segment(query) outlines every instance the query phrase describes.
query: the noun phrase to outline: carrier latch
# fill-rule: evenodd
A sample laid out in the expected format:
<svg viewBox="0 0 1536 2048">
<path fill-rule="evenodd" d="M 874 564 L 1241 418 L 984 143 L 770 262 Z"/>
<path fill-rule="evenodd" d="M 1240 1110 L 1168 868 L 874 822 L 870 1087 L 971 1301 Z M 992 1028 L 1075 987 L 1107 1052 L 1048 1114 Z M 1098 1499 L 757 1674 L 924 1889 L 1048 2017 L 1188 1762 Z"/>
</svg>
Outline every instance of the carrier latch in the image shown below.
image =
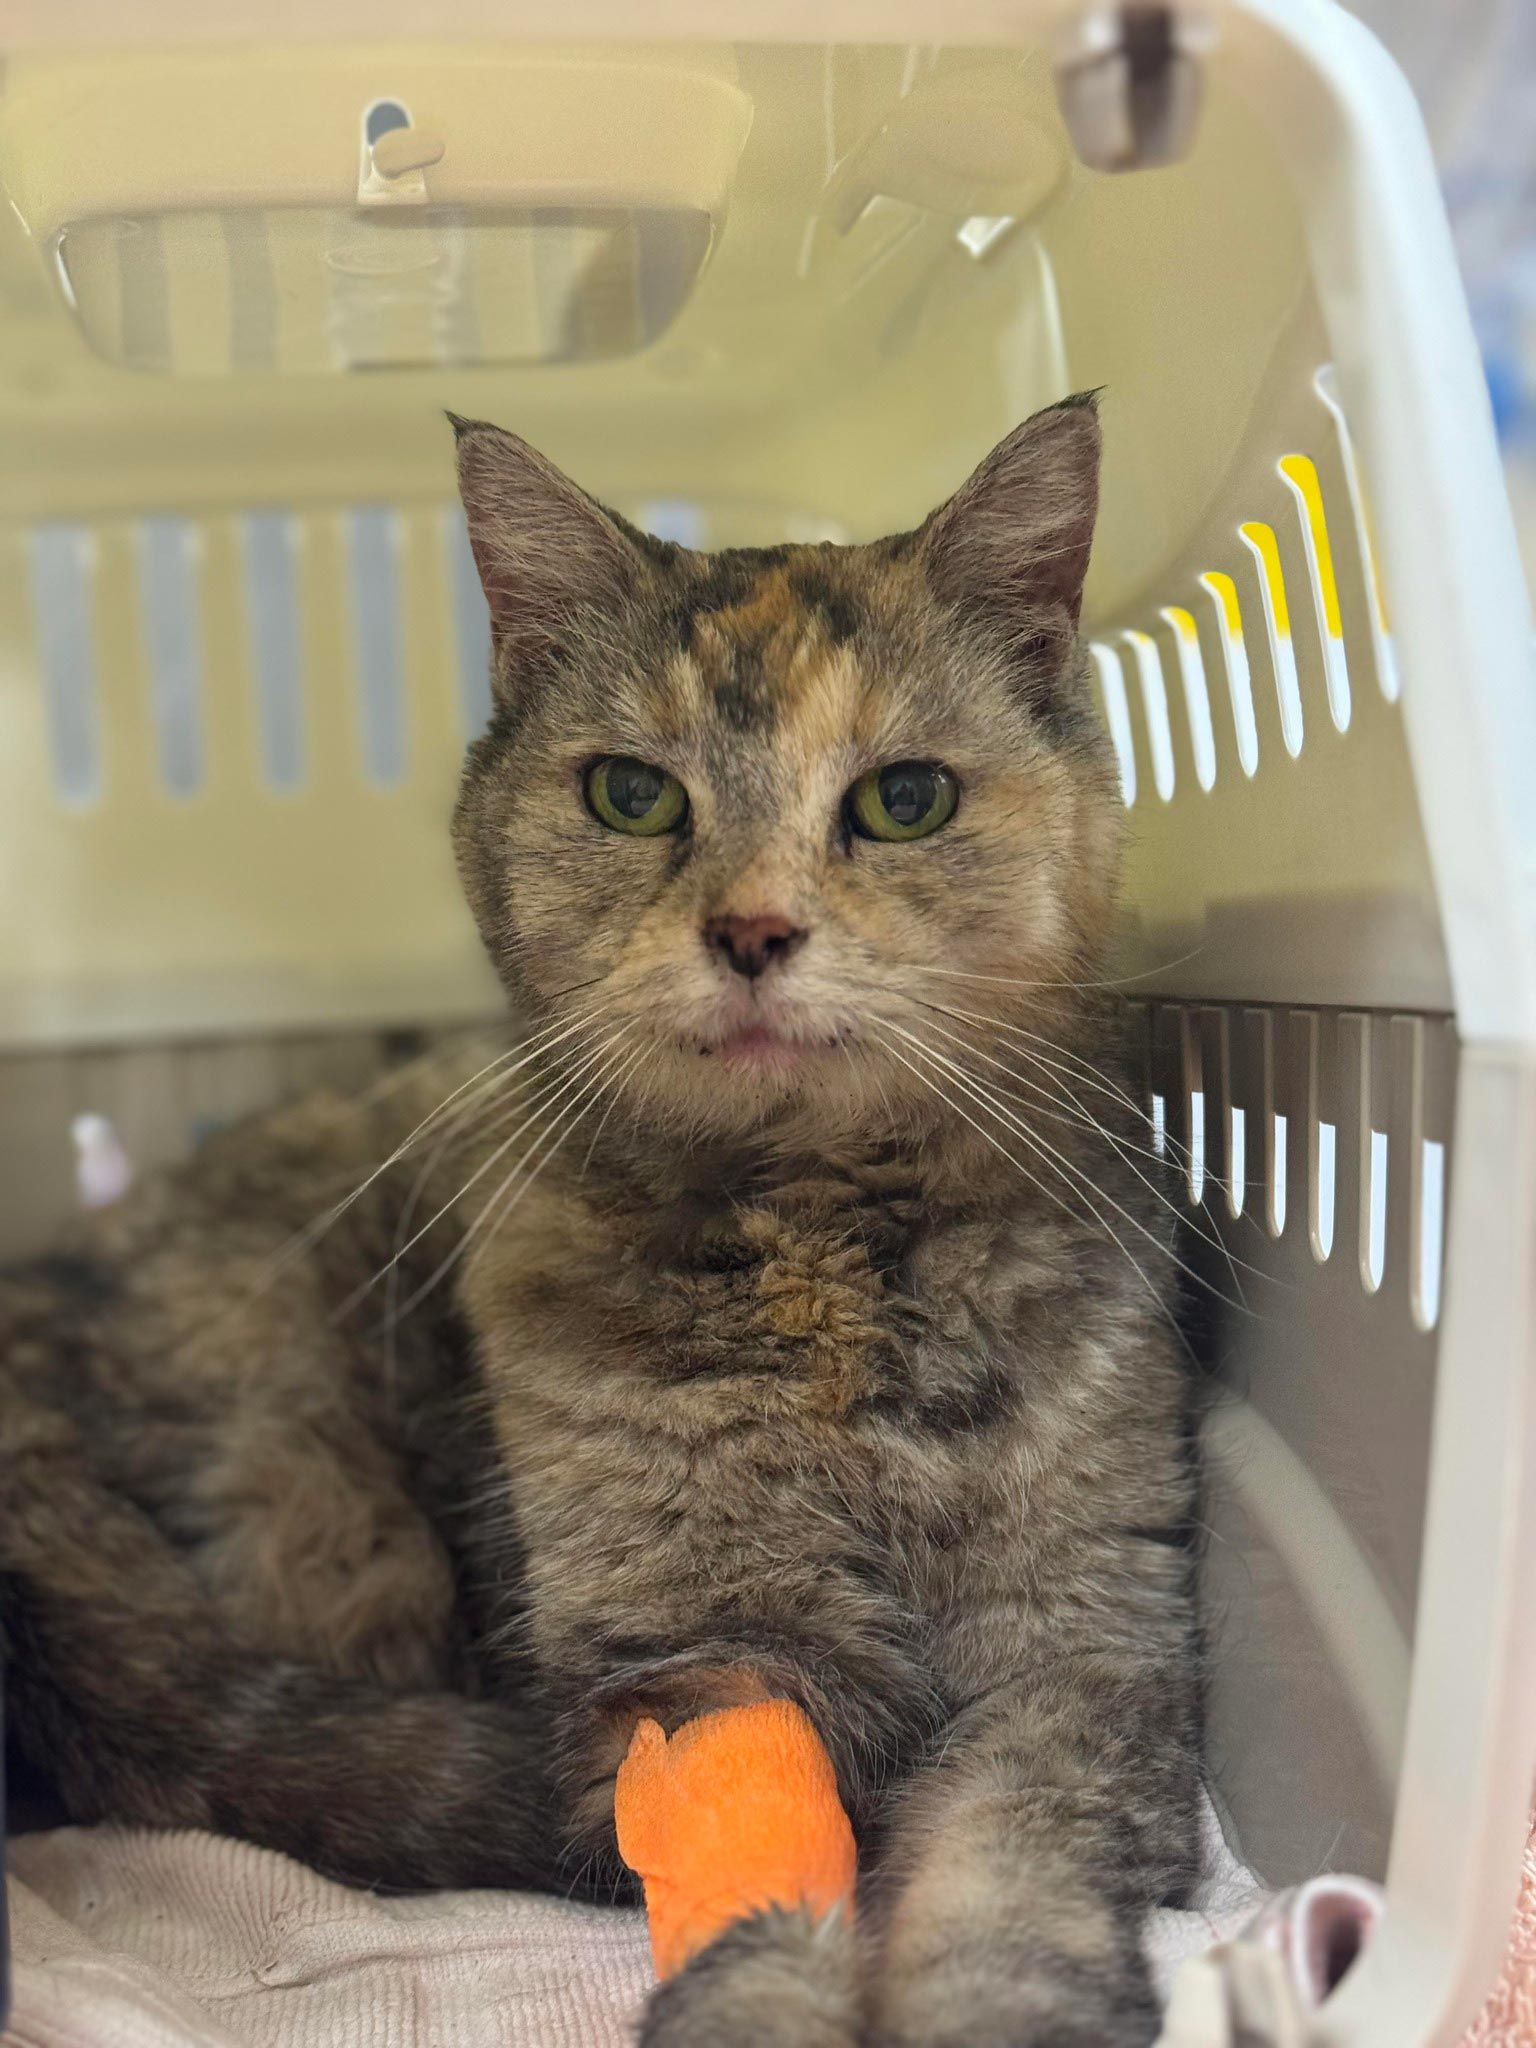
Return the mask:
<svg viewBox="0 0 1536 2048">
<path fill-rule="evenodd" d="M 441 160 L 446 152 L 443 138 L 415 127 L 408 109 L 399 101 L 383 99 L 372 102 L 363 113 L 357 195 L 358 206 L 422 206 L 430 200 L 424 173 Z"/>
</svg>

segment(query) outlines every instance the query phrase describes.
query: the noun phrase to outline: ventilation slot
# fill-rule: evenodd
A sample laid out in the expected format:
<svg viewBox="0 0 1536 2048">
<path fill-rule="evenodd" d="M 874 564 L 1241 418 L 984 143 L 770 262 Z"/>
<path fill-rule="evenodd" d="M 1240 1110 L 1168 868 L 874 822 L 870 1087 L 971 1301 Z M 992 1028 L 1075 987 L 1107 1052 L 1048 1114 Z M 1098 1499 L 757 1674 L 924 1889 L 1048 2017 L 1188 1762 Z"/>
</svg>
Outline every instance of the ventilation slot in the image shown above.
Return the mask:
<svg viewBox="0 0 1536 2048">
<path fill-rule="evenodd" d="M 1443 1256 L 1446 1151 L 1443 1142 L 1426 1139 L 1420 1145 L 1420 1179 L 1413 1220 L 1414 1236 L 1412 1295 L 1414 1317 L 1421 1329 L 1433 1329 L 1439 1318 Z"/>
<path fill-rule="evenodd" d="M 1159 1157 L 1165 1156 L 1167 1149 L 1166 1097 L 1157 1091 L 1151 1094 L 1151 1130 L 1152 1148 Z"/>
<path fill-rule="evenodd" d="M 1314 381 L 1315 391 L 1332 418 L 1345 474 L 1360 557 L 1364 567 L 1373 643 L 1381 692 L 1390 701 L 1396 701 L 1400 693 L 1399 676 L 1385 598 L 1379 572 L 1365 490 L 1348 425 L 1338 394 L 1334 370 L 1329 364 L 1319 370 Z"/>
<path fill-rule="evenodd" d="M 1121 637 L 1134 662 L 1143 707 L 1155 788 L 1162 801 L 1172 800 L 1175 784 L 1174 761 L 1165 682 L 1155 641 L 1148 633 L 1133 630 L 1125 632 Z"/>
<path fill-rule="evenodd" d="M 1206 1098 L 1202 1087 L 1189 1090 L 1188 1101 L 1189 1154 L 1187 1165 L 1189 1197 L 1192 1204 L 1199 1205 L 1203 1200 L 1205 1185 L 1205 1122 Z"/>
<path fill-rule="evenodd" d="M 349 519 L 349 553 L 360 738 L 365 773 L 370 781 L 381 787 L 395 787 L 404 780 L 407 764 L 405 693 L 402 671 L 398 588 L 399 520 L 388 508 L 354 508 Z"/>
<path fill-rule="evenodd" d="M 1380 1288 L 1385 1268 L 1388 1197 L 1389 1145 L 1387 1132 L 1370 1129 L 1365 1160 L 1368 1194 L 1365 1210 L 1366 1231 L 1361 1263 L 1362 1278 L 1368 1292 L 1374 1293 Z"/>
<path fill-rule="evenodd" d="M 305 746 L 297 572 L 298 536 L 295 520 L 284 511 L 249 514 L 243 522 L 249 632 L 264 777 L 271 789 L 288 794 L 302 787 L 305 776 Z"/>
<path fill-rule="evenodd" d="M 1284 1114 L 1273 1113 L 1271 1119 L 1271 1170 L 1269 1186 L 1269 1229 L 1275 1238 L 1283 1237 L 1285 1231 L 1287 1216 L 1288 1119 Z"/>
<path fill-rule="evenodd" d="M 1117 757 L 1123 801 L 1127 807 L 1134 806 L 1137 796 L 1137 774 L 1134 744 L 1123 669 L 1113 650 L 1101 643 L 1093 642 L 1091 652 L 1097 672 L 1105 722 Z"/>
<path fill-rule="evenodd" d="M 1236 583 L 1232 577 L 1222 572 L 1207 572 L 1198 579 L 1211 604 L 1225 664 L 1240 766 L 1247 777 L 1254 776 L 1258 763 L 1258 735 L 1252 695 L 1251 674 Z"/>
<path fill-rule="evenodd" d="M 1294 758 L 1300 753 L 1303 741 L 1302 708 L 1294 647 L 1291 635 L 1288 601 L 1275 530 L 1265 522 L 1251 521 L 1241 524 L 1239 531 L 1256 564 L 1280 711 L 1282 737 L 1288 753 Z"/>
<path fill-rule="evenodd" d="M 455 507 L 443 513 L 444 542 L 448 555 L 457 654 L 458 695 L 460 719 L 465 739 L 478 738 L 488 724 L 493 707 L 490 680 L 491 646 L 489 613 L 462 513 Z"/>
<path fill-rule="evenodd" d="M 159 773 L 166 790 L 175 797 L 189 797 L 204 785 L 204 758 L 198 572 L 202 556 L 197 529 L 183 519 L 166 517 L 146 519 L 139 529 L 139 584 Z"/>
<path fill-rule="evenodd" d="M 1312 1164 L 1312 1209 L 1310 1232 L 1313 1254 L 1320 1263 L 1328 1260 L 1333 1250 L 1335 1221 L 1337 1127 L 1330 1121 L 1320 1120 L 1314 1126 L 1314 1152 Z"/>
<path fill-rule="evenodd" d="M 1320 644 L 1322 649 L 1330 713 L 1337 731 L 1347 731 L 1351 715 L 1351 695 L 1338 589 L 1319 476 L 1315 464 L 1306 455 L 1290 454 L 1281 459 L 1278 468 L 1295 501 L 1307 565 Z"/>
<path fill-rule="evenodd" d="M 1228 1128 L 1229 1168 L 1227 1179 L 1227 1197 L 1230 1214 L 1235 1219 L 1243 1214 L 1246 1197 L 1246 1113 L 1242 1107 L 1233 1105 L 1230 1110 Z"/>
<path fill-rule="evenodd" d="M 1160 616 L 1172 634 L 1182 689 L 1196 777 L 1202 790 L 1212 790 L 1216 777 L 1216 757 L 1213 725 L 1205 670 L 1196 621 L 1192 613 L 1181 607 L 1163 608 Z"/>
<path fill-rule="evenodd" d="M 94 543 L 85 529 L 71 525 L 41 527 L 31 534 L 30 577 L 47 724 L 56 790 L 64 803 L 82 807 L 99 801 L 102 789 L 98 678 L 92 632 L 91 584 L 95 558 Z"/>
<path fill-rule="evenodd" d="M 1457 1041 L 1448 1020 L 1425 1014 L 1283 1010 L 1272 1006 L 1153 1002 L 1135 1011 L 1143 1019 L 1151 1149 L 1178 1168 L 1186 1200 L 1202 1209 L 1225 1247 L 1247 1243 L 1244 1263 L 1288 1287 L 1318 1286 L 1355 1295 L 1368 1310 L 1431 1330 L 1439 1317 Z"/>
</svg>

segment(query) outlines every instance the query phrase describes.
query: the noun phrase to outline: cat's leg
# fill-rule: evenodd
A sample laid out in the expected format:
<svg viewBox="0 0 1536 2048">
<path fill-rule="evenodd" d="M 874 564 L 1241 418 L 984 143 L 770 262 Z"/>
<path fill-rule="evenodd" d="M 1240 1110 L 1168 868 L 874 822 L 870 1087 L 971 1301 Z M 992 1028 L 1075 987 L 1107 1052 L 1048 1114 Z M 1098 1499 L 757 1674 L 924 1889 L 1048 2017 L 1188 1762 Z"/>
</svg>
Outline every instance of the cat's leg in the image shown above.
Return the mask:
<svg viewBox="0 0 1536 2048">
<path fill-rule="evenodd" d="M 399 1689 L 265 1653 L 230 1628 L 202 1585 L 146 1514 L 104 1489 L 83 1459 L 70 1420 L 23 1398 L 9 1406 L 0 1457 L 0 1646 L 10 1727 L 30 1761 L 53 1777 L 72 1818 L 211 1829 L 279 1849 L 349 1882 L 400 1889 L 556 1882 L 561 1875 L 551 1846 L 557 1836 L 543 1766 L 541 1723 L 530 1705 L 472 1701 L 445 1690 Z"/>
<path fill-rule="evenodd" d="M 441 1685 L 452 1666 L 456 1588 L 451 1561 L 442 1539 L 410 1496 L 394 1461 L 361 1417 L 335 1398 L 313 1399 L 283 1411 L 269 1403 L 226 1427 L 197 1467 L 178 1477 L 181 1540 L 194 1573 L 232 1629 L 276 1656 L 391 1685 Z M 317 1360 L 311 1383 L 324 1390 L 328 1360 Z"/>
<path fill-rule="evenodd" d="M 773 1909 L 735 1923 L 653 1994 L 641 2029 L 640 2048 L 812 2048 L 854 2048 L 861 2040 L 856 1934 L 846 1916 L 836 1913 L 818 1919 L 807 1912 Z"/>
<path fill-rule="evenodd" d="M 1108 1680 L 1078 1667 L 1021 1678 L 964 1708 L 937 1748 L 936 1757 L 895 1795 L 875 1919 L 870 2041 L 880 2048 L 1147 2048 L 1160 2024 L 1139 1937 L 1148 1907 L 1187 1888 L 1197 1871 L 1196 1766 L 1189 1739 L 1190 1701 L 1184 1677 Z"/>
</svg>

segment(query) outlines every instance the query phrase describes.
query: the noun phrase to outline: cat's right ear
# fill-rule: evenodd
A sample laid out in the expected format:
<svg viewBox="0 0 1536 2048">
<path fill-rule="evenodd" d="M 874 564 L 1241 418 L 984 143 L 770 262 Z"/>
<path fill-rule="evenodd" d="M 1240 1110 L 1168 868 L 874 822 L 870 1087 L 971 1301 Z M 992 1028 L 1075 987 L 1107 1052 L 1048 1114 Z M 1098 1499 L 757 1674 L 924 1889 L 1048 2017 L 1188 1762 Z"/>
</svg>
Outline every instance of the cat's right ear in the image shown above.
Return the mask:
<svg viewBox="0 0 1536 2048">
<path fill-rule="evenodd" d="M 471 546 L 490 611 L 493 646 L 493 684 L 499 696 L 514 695 L 521 681 L 550 664 L 580 613 L 621 607 L 643 573 L 641 555 L 615 519 L 526 441 L 489 423 L 449 415 L 456 439 L 458 478 Z"/>
</svg>

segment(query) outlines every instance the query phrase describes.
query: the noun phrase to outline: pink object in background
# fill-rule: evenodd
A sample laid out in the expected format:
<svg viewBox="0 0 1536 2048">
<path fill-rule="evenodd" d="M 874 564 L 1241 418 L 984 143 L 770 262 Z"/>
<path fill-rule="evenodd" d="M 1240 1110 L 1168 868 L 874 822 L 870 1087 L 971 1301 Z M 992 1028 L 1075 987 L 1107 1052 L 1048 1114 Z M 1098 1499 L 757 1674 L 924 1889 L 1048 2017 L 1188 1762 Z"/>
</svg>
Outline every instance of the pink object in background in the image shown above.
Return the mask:
<svg viewBox="0 0 1536 2048">
<path fill-rule="evenodd" d="M 1244 1937 L 1269 1948 L 1281 1958 L 1298 2005 L 1304 2013 L 1317 2009 L 1336 1987 L 1367 1943 L 1381 1919 L 1385 1903 L 1378 1885 L 1347 1875 L 1325 1874 L 1279 1895 L 1257 1918 Z"/>
<path fill-rule="evenodd" d="M 77 1190 L 82 1207 L 92 1209 L 110 1206 L 123 1197 L 135 1177 L 132 1163 L 111 1122 L 102 1115 L 88 1113 L 75 1116 L 70 1128 L 76 1155 Z"/>
<path fill-rule="evenodd" d="M 1527 1842 L 1520 1893 L 1501 1976 L 1479 2017 L 1464 2038 L 1462 2048 L 1530 2048 L 1536 2041 L 1536 1819 Z"/>
</svg>

